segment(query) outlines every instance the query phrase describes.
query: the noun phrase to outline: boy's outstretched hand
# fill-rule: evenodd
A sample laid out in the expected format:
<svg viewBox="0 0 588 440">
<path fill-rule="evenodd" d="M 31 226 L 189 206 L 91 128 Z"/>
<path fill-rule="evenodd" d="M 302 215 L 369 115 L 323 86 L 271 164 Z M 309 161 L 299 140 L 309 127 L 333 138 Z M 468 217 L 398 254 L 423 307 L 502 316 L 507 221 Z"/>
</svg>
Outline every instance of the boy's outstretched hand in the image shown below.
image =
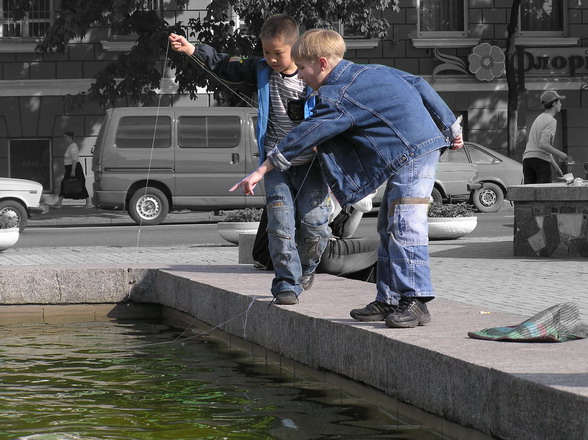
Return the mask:
<svg viewBox="0 0 588 440">
<path fill-rule="evenodd" d="M 229 189 L 230 193 L 231 192 L 241 187 L 245 195 L 254 195 L 254 190 L 256 186 L 263 178 L 266 173 L 270 171 L 274 168 L 273 164 L 266 159 L 258 168 L 249 175 Z"/>
<path fill-rule="evenodd" d="M 231 192 L 239 188 L 242 188 L 244 195 L 254 195 L 254 190 L 257 184 L 262 180 L 264 173 L 259 172 L 259 168 L 253 172 L 248 176 L 229 189 L 230 193 Z"/>
<path fill-rule="evenodd" d="M 172 33 L 171 33 L 168 38 L 171 47 L 174 51 L 186 54 L 187 55 L 192 55 L 195 50 L 195 46 L 188 42 L 185 37 Z"/>
</svg>

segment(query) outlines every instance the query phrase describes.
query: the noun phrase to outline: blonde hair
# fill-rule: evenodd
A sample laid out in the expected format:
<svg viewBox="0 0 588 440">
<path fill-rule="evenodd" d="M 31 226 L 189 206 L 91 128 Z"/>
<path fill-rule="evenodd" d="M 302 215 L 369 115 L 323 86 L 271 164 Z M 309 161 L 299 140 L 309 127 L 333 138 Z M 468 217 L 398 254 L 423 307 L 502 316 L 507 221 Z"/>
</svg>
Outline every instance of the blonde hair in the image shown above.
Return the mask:
<svg viewBox="0 0 588 440">
<path fill-rule="evenodd" d="M 320 29 L 313 29 L 307 31 L 296 41 L 292 47 L 291 54 L 293 59 L 297 59 L 314 60 L 320 57 L 342 59 L 345 53 L 346 47 L 344 40 L 339 33 L 332 30 Z"/>
</svg>

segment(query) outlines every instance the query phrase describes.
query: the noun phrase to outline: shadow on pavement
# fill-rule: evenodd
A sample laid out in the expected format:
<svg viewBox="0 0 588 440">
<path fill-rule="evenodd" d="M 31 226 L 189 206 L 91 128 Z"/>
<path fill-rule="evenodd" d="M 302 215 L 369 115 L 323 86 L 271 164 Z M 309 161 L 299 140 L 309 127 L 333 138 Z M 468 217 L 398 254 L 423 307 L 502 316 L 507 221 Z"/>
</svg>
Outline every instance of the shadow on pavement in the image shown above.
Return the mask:
<svg viewBox="0 0 588 440">
<path fill-rule="evenodd" d="M 453 243 L 449 244 L 446 242 L 442 245 L 433 244 L 429 246 L 430 258 L 455 258 L 478 259 L 520 259 L 523 257 L 517 257 L 513 255 L 513 243 L 511 239 L 510 241 L 489 241 Z M 529 259 L 529 257 L 524 257 L 524 259 Z"/>
</svg>

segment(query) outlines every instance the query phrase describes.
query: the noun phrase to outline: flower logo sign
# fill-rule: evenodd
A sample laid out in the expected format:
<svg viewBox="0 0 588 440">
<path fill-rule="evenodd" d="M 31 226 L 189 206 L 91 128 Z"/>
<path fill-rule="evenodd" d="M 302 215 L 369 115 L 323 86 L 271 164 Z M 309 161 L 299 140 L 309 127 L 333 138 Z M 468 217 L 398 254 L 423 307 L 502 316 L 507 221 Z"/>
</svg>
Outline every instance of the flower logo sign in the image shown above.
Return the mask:
<svg viewBox="0 0 588 440">
<path fill-rule="evenodd" d="M 472 73 L 476 75 L 477 79 L 481 81 L 490 81 L 501 76 L 505 68 L 505 56 L 501 49 L 496 46 L 492 46 L 488 43 L 483 43 L 473 48 L 472 53 L 468 56 L 469 64 L 469 68 Z"/>
</svg>

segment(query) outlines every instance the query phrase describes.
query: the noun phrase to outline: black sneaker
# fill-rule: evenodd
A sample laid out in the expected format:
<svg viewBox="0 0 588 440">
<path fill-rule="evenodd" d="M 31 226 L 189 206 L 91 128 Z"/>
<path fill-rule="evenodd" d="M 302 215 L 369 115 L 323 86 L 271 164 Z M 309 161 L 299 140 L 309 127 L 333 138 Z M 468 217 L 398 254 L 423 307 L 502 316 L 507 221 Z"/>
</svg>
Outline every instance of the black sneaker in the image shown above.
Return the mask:
<svg viewBox="0 0 588 440">
<path fill-rule="evenodd" d="M 425 303 L 417 298 L 409 297 L 402 297 L 399 303 L 397 310 L 386 317 L 385 324 L 387 327 L 398 328 L 412 328 L 418 325 L 424 325 L 430 322 L 431 320 L 430 314 Z"/>
<path fill-rule="evenodd" d="M 312 286 L 314 281 L 314 276 L 315 276 L 314 272 L 309 274 L 301 276 L 300 283 L 303 290 L 305 291 L 309 290 Z"/>
<path fill-rule="evenodd" d="M 282 305 L 294 305 L 298 303 L 298 298 L 295 292 L 293 291 L 282 291 L 284 292 L 279 292 L 275 297 L 275 304 Z"/>
<path fill-rule="evenodd" d="M 391 305 L 378 301 L 373 301 L 365 307 L 360 309 L 354 309 L 350 312 L 351 318 L 361 321 L 380 321 L 385 320 L 388 315 L 392 313 L 396 310 L 396 306 Z"/>
</svg>

